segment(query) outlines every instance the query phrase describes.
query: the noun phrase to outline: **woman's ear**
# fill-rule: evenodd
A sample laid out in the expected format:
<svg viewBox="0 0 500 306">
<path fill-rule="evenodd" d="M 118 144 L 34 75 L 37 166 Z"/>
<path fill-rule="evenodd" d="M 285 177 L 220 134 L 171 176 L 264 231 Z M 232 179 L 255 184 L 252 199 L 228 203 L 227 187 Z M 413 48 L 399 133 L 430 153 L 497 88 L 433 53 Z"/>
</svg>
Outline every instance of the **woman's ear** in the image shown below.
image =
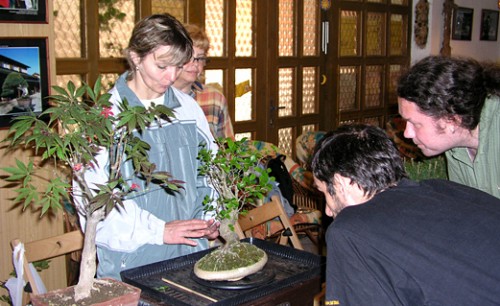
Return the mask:
<svg viewBox="0 0 500 306">
<path fill-rule="evenodd" d="M 134 68 L 138 66 L 139 66 L 140 62 L 141 64 L 141 59 L 137 53 L 133 51 L 129 51 L 129 54 L 130 58 L 134 64 L 135 66 Z"/>
</svg>

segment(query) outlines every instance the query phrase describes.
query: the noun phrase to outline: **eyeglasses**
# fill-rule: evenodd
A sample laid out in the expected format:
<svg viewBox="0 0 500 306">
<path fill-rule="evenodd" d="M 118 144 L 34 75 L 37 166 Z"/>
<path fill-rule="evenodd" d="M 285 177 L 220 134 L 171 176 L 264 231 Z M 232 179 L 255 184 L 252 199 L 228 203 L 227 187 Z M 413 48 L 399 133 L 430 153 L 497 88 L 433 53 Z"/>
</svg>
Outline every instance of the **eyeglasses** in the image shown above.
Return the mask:
<svg viewBox="0 0 500 306">
<path fill-rule="evenodd" d="M 191 60 L 191 62 L 198 63 L 202 65 L 205 65 L 209 63 L 210 61 L 210 59 L 206 57 L 193 57 Z"/>
</svg>

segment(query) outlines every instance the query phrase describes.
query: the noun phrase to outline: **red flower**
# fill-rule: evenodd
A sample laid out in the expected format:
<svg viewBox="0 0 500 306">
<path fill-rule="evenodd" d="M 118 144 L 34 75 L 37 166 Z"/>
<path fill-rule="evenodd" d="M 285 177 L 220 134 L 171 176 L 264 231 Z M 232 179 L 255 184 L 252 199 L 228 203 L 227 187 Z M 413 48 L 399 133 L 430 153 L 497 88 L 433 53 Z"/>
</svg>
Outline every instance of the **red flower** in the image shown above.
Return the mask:
<svg viewBox="0 0 500 306">
<path fill-rule="evenodd" d="M 113 113 L 111 107 L 103 107 L 103 109 L 100 114 L 104 116 L 105 118 L 109 118 L 108 117 L 113 115 Z"/>
<path fill-rule="evenodd" d="M 79 164 L 75 164 L 73 168 L 74 171 L 80 171 L 82 169 L 82 165 L 80 162 Z"/>
<path fill-rule="evenodd" d="M 133 183 L 130 188 L 132 190 L 136 190 L 140 189 L 140 186 L 138 184 L 134 183 Z"/>
</svg>

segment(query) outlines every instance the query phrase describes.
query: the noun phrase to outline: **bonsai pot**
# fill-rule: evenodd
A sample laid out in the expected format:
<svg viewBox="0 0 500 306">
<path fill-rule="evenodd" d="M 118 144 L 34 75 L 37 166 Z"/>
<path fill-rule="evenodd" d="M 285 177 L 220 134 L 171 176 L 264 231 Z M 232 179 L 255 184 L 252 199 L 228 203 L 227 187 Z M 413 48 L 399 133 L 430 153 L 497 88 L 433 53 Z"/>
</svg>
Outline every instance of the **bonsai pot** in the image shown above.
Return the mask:
<svg viewBox="0 0 500 306">
<path fill-rule="evenodd" d="M 74 300 L 74 286 L 69 287 L 48 292 L 44 294 L 31 294 L 31 302 L 33 306 L 43 306 L 56 305 L 60 306 L 71 305 L 82 305 L 109 306 L 113 305 L 126 306 L 137 306 L 140 298 L 141 289 L 135 287 L 126 283 L 109 278 L 95 280 L 94 285 L 96 289 L 92 289 L 91 296 L 87 298 L 77 301 Z"/>
</svg>

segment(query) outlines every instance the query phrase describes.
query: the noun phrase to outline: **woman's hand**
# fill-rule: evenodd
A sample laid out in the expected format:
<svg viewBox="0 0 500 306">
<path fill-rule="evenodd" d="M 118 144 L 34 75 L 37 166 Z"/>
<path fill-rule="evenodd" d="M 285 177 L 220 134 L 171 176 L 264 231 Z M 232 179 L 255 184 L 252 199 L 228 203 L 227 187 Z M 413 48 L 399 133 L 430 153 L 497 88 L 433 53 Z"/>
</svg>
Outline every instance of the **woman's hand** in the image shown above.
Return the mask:
<svg viewBox="0 0 500 306">
<path fill-rule="evenodd" d="M 209 220 L 193 219 L 191 220 L 177 220 L 169 222 L 165 224 L 163 240 L 165 244 L 184 244 L 192 246 L 197 246 L 197 241 L 188 238 L 203 238 L 214 239 L 218 237 L 219 233 L 218 229 L 220 224 L 214 220 Z"/>
</svg>

